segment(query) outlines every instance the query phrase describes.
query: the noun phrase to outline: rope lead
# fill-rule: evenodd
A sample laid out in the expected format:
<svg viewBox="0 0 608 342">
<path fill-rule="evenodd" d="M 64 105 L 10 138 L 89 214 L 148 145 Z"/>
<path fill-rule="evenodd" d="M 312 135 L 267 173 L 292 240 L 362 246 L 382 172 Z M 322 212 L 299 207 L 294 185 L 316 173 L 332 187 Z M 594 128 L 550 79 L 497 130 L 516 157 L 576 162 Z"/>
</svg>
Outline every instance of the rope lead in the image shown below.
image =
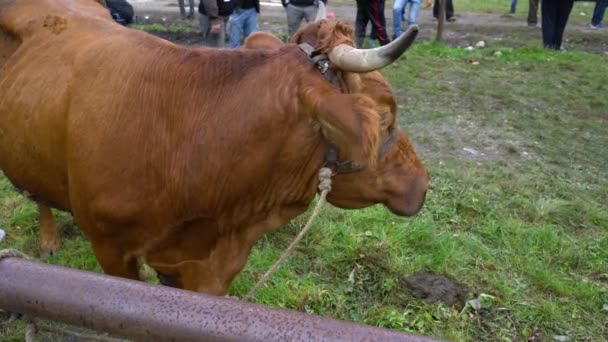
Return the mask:
<svg viewBox="0 0 608 342">
<path fill-rule="evenodd" d="M 301 239 L 310 228 L 314 220 L 320 211 L 321 207 L 325 204 L 327 195 L 331 190 L 331 177 L 333 173 L 331 169 L 324 167 L 319 170 L 319 179 L 320 183 L 318 187 L 321 192 L 319 201 L 317 203 L 309 219 L 303 229 L 301 230 L 288 247 L 279 258 L 272 266 L 258 281 L 252 288 L 242 299 L 249 301 L 265 283 L 280 266 L 285 259 L 290 255 L 295 247 Z"/>
</svg>

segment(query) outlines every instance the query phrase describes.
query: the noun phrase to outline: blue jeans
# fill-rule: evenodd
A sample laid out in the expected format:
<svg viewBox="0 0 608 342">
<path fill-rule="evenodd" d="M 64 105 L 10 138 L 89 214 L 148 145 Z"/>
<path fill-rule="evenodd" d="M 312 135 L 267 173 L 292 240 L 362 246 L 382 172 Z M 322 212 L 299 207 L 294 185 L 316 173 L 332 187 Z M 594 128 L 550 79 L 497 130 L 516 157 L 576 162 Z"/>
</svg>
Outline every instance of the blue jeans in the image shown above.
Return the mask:
<svg viewBox="0 0 608 342">
<path fill-rule="evenodd" d="M 246 38 L 253 32 L 258 31 L 256 8 L 244 9 L 238 8 L 233 11 L 229 18 L 230 27 L 229 28 L 229 48 L 238 48 L 241 44 L 241 40 Z"/>
<path fill-rule="evenodd" d="M 403 16 L 404 9 L 408 2 L 410 4 L 409 8 L 407 25 L 408 27 L 416 23 L 416 20 L 419 12 L 421 0 L 395 0 L 393 8 L 393 29 L 394 37 L 398 37 L 402 33 L 401 28 L 402 14 Z"/>
<path fill-rule="evenodd" d="M 593 16 L 591 21 L 592 25 L 596 26 L 598 25 L 602 22 L 606 9 L 608 5 L 608 0 L 598 0 L 595 6 Z"/>
<path fill-rule="evenodd" d="M 510 13 L 514 13 L 516 12 L 516 8 L 518 0 L 512 0 L 511 4 Z"/>
</svg>

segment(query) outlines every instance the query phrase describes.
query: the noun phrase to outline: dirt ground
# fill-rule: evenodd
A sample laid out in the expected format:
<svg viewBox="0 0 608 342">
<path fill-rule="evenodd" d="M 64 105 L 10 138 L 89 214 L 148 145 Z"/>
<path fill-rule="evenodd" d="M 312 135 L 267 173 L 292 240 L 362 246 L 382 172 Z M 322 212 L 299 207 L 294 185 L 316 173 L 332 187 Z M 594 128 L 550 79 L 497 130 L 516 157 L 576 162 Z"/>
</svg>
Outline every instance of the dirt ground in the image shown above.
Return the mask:
<svg viewBox="0 0 608 342">
<path fill-rule="evenodd" d="M 472 45 L 483 39 L 489 47 L 496 46 L 515 48 L 535 42 L 541 42 L 541 32 L 540 27 L 528 27 L 524 18 L 507 15 L 483 13 L 460 12 L 456 10 L 457 21 L 452 23 L 447 23 L 444 39 L 447 44 L 454 47 L 464 47 Z M 181 44 L 190 45 L 202 45 L 203 41 L 199 31 L 198 15 L 195 8 L 196 18 L 192 20 L 182 20 L 179 15 L 179 9 L 176 0 L 131 0 L 136 12 L 139 24 L 151 24 L 158 23 L 166 25 L 175 24 L 191 26 L 192 30 L 188 32 L 153 32 L 165 38 Z M 587 20 L 574 10 L 566 30 L 564 43 L 568 49 L 597 53 L 608 54 L 608 30 L 594 30 L 589 28 Z M 271 2 L 263 2 L 259 19 L 259 27 L 261 31 L 271 32 L 279 36 L 285 35 L 286 29 L 285 11 L 278 0 L 271 0 Z M 437 22 L 432 16 L 431 8 L 421 10 L 418 21 L 420 29 L 419 41 L 431 40 L 435 37 Z M 336 18 L 354 24 L 356 9 L 355 4 L 350 5 L 334 4 L 329 3 L 327 11 L 335 13 Z M 392 8 L 386 8 L 387 28 L 392 36 Z"/>
</svg>

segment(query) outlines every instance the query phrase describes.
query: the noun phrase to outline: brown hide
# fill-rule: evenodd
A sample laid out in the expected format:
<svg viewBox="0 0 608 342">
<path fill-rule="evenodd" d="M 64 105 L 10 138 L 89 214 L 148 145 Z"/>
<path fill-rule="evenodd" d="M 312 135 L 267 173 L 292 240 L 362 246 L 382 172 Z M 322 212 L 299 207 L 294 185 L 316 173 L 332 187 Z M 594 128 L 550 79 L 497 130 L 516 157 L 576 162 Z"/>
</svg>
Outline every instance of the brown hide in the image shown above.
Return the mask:
<svg viewBox="0 0 608 342">
<path fill-rule="evenodd" d="M 276 229 L 306 210 L 316 191 L 318 169 L 323 163 L 326 140 L 337 143 L 343 156 L 367 167 L 360 175 L 375 179 L 336 177 L 337 189 L 350 187 L 340 178 L 349 179 L 355 192 L 337 191 L 332 201 L 344 207 L 361 207 L 383 202 L 402 215 L 399 207 L 416 185 L 417 198 L 407 200 L 409 206 L 420 208 L 424 199 L 418 176 L 426 173 L 413 151 L 407 151 L 408 167 L 388 170 L 377 163 L 377 152 L 387 128 L 380 124 L 386 121 L 376 99 L 362 93 L 343 94 L 325 80 L 295 44 L 271 50 L 217 50 L 180 47 L 151 35 L 114 24 L 104 8 L 91 0 L 0 0 L 0 27 L 21 43 L 0 68 L 0 166 L 14 185 L 32 195 L 35 201 L 72 212 L 75 220 L 91 242 L 95 255 L 106 273 L 137 279 L 137 261 L 146 262 L 181 288 L 222 295 L 235 275 L 243 268 L 253 244 L 266 232 Z M 383 189 L 365 189 L 371 182 L 383 186 L 387 179 L 409 179 L 414 179 L 391 190 L 400 204 L 392 206 Z M 401 153 L 401 139 L 382 159 Z M 42 206 L 41 225 L 51 214 Z"/>
</svg>

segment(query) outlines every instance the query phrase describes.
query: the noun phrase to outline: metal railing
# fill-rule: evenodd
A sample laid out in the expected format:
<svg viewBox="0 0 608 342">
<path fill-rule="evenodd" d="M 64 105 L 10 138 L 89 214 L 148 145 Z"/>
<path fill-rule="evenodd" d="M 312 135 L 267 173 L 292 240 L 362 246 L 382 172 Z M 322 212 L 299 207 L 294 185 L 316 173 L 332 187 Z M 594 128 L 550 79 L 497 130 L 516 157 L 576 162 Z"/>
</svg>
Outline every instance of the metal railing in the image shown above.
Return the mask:
<svg viewBox="0 0 608 342">
<path fill-rule="evenodd" d="M 0 259 L 0 308 L 28 315 L 63 322 L 138 341 L 347 341 L 437 341 L 430 338 L 315 316 L 289 310 L 273 308 L 224 297 L 217 297 L 84 271 L 46 264 L 15 257 Z"/>
</svg>

